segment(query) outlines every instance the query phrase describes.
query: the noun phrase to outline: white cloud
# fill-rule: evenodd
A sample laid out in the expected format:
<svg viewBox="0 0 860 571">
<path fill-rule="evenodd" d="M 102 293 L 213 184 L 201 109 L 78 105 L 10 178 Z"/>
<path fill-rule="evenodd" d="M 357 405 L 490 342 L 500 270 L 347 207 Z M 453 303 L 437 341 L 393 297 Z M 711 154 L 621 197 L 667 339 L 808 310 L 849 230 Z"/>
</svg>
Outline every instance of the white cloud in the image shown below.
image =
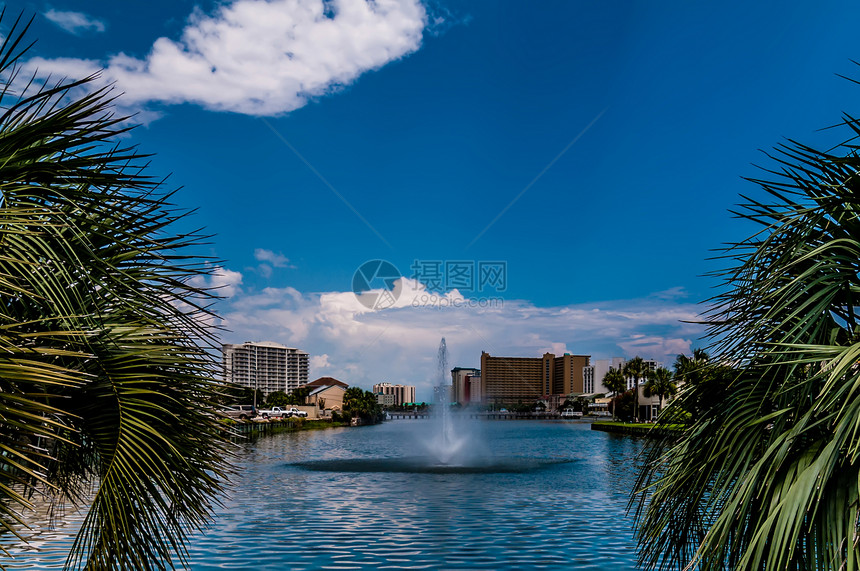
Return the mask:
<svg viewBox="0 0 860 571">
<path fill-rule="evenodd" d="M 449 366 L 479 366 L 481 350 L 494 355 L 541 356 L 544 352 L 586 354 L 596 358 L 643 356 L 671 364 L 678 353 L 689 353 L 692 340 L 702 335 L 702 327 L 683 322 L 697 319 L 701 306 L 652 296 L 642 299 L 541 308 L 525 300 L 509 300 L 496 304 L 478 304 L 454 291 L 434 298 L 420 283 L 401 277 L 401 294 L 391 308 L 375 310 L 360 302 L 352 292 L 302 293 L 293 288 L 267 288 L 258 292 L 241 292 L 226 302 L 221 311 L 229 333 L 224 340 L 266 339 L 305 349 L 312 355 L 311 378 L 326 374 L 366 388 L 382 380 L 417 385 L 420 399 L 430 399 L 430 388 L 436 381 L 436 351 L 441 337 L 445 336 L 450 353 Z"/>
<path fill-rule="evenodd" d="M 262 262 L 267 262 L 275 267 L 288 268 L 295 268 L 295 266 L 289 264 L 289 259 L 279 252 L 277 254 L 270 250 L 260 248 L 256 248 L 254 252 L 255 259 Z"/>
<path fill-rule="evenodd" d="M 311 367 L 316 370 L 331 367 L 331 363 L 329 361 L 329 357 L 326 353 L 321 355 L 314 355 L 310 357 L 309 362 Z"/>
<path fill-rule="evenodd" d="M 678 286 L 662 291 L 653 293 L 652 296 L 661 299 L 667 300 L 687 298 L 689 295 L 686 290 L 683 286 Z"/>
<path fill-rule="evenodd" d="M 219 8 L 211 16 L 195 11 L 190 17 L 180 39 L 158 38 L 144 60 L 120 52 L 101 63 L 90 60 L 32 58 L 27 65 L 27 72 L 37 67 L 41 73 L 80 78 L 82 70 L 94 71 L 104 66 L 104 81 L 115 81 L 124 94 L 122 105 L 139 105 L 154 101 L 168 103 L 194 103 L 211 110 L 228 111 L 259 116 L 280 114 L 300 108 L 312 98 L 324 95 L 352 83 L 364 72 L 376 69 L 416 51 L 420 47 L 427 16 L 420 0 L 237 0 Z"/>
<path fill-rule="evenodd" d="M 241 273 L 218 266 L 213 269 L 211 274 L 207 276 L 197 276 L 191 280 L 191 285 L 201 288 L 212 289 L 215 294 L 224 298 L 232 298 L 241 292 L 241 287 L 243 277 Z"/>
<path fill-rule="evenodd" d="M 83 32 L 93 31 L 96 32 L 104 32 L 106 28 L 105 23 L 101 20 L 91 17 L 86 14 L 79 12 L 50 9 L 44 13 L 46 18 L 68 32 L 77 35 Z"/>
</svg>

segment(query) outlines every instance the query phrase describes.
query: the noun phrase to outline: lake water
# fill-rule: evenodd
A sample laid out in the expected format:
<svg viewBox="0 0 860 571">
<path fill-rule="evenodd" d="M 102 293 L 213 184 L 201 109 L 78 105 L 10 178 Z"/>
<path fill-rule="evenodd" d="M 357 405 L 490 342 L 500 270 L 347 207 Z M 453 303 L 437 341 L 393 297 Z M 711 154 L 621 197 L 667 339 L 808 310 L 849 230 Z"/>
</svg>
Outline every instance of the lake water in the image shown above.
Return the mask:
<svg viewBox="0 0 860 571">
<path fill-rule="evenodd" d="M 190 548 L 192 570 L 237 569 L 578 569 L 635 570 L 635 553 L 630 520 L 625 514 L 626 501 L 635 476 L 635 465 L 642 441 L 591 430 L 587 422 L 475 421 L 459 429 L 478 433 L 465 447 L 478 461 L 460 465 L 438 465 L 424 458 L 435 427 L 430 420 L 399 420 L 376 426 L 311 431 L 265 437 L 241 446 L 236 484 L 211 528 L 193 538 Z M 33 547 L 17 555 L 9 569 L 59 569 L 59 556 L 70 540 L 62 525 L 38 538 Z"/>
</svg>

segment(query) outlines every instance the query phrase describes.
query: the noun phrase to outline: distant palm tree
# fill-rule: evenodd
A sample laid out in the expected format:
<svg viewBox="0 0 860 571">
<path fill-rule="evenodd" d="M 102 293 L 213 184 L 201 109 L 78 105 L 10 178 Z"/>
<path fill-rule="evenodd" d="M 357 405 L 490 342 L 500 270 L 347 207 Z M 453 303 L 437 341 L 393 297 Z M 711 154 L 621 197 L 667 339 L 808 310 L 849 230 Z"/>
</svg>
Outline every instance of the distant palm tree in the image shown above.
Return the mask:
<svg viewBox="0 0 860 571">
<path fill-rule="evenodd" d="M 683 401 L 684 411 L 677 410 L 674 416 L 674 422 L 689 422 L 683 412 L 689 413 L 689 421 L 695 421 L 699 416 L 711 403 L 720 398 L 720 393 L 733 378 L 736 372 L 732 367 L 713 361 L 704 349 L 695 349 L 692 356 L 678 355 L 674 364 L 675 378 L 679 391 L 685 394 Z"/>
<path fill-rule="evenodd" d="M 710 358 L 708 354 L 704 349 L 699 348 L 694 350 L 693 355 L 689 356 L 681 354 L 677 355 L 674 365 L 676 382 L 683 384 L 696 384 L 707 373 L 707 367 L 710 363 Z"/>
<path fill-rule="evenodd" d="M 639 393 L 638 388 L 640 381 L 646 377 L 649 369 L 644 360 L 640 356 L 636 356 L 625 363 L 623 371 L 625 376 L 633 380 L 634 410 L 633 418 L 635 422 L 639 420 Z"/>
<path fill-rule="evenodd" d="M 608 371 L 605 375 L 602 382 L 604 386 L 615 394 L 614 396 L 618 396 L 626 390 L 626 385 L 627 381 L 621 368 L 610 367 Z M 613 404 L 613 420 L 615 417 L 615 407 Z"/>
<path fill-rule="evenodd" d="M 93 569 L 163 569 L 185 560 L 184 538 L 209 521 L 215 495 L 220 494 L 230 470 L 227 438 L 213 410 L 225 386 L 213 380 L 218 369 L 210 310 L 215 295 L 196 286 L 212 269 L 187 250 L 200 244 L 201 234 L 175 233 L 174 222 L 186 215 L 170 205 L 158 182 L 144 173 L 147 157 L 117 143 L 126 131 L 125 118 L 112 116 L 110 91 L 91 88 L 93 77 L 44 85 L 31 84 L 24 93 L 13 93 L 19 82 L 15 72 L 27 27 L 18 20 L 6 32 L 0 48 L 0 249 L 0 501 L 0 533 L 18 534 L 33 496 L 89 505 L 66 566 Z"/>
<path fill-rule="evenodd" d="M 638 483 L 641 494 L 636 517 L 641 563 L 647 568 L 718 570 L 857 570 L 860 566 L 860 365 L 860 164 L 857 145 L 860 123 L 847 117 L 842 126 L 849 134 L 844 144 L 823 152 L 794 142 L 780 148 L 766 180 L 755 180 L 769 197 L 746 202 L 739 210 L 740 216 L 759 225 L 759 232 L 727 248 L 724 290 L 713 299 L 708 332 L 719 366 L 682 390 L 658 421 L 658 426 L 671 422 L 672 411 L 697 410 L 689 428 L 655 443 Z"/>
<path fill-rule="evenodd" d="M 662 367 L 647 372 L 647 380 L 643 387 L 643 393 L 645 397 L 649 398 L 656 395 L 659 399 L 659 404 L 658 409 L 662 411 L 664 397 L 669 397 L 674 396 L 677 392 L 677 388 L 672 371 Z"/>
</svg>

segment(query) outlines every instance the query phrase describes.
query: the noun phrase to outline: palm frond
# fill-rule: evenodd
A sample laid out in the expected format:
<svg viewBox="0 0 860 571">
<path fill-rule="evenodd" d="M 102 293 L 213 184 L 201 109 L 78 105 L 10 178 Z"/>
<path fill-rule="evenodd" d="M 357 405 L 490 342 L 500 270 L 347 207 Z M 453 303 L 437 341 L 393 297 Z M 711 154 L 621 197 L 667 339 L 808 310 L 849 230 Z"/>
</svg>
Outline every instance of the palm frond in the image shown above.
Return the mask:
<svg viewBox="0 0 860 571">
<path fill-rule="evenodd" d="M 164 569 L 183 561 L 186 533 L 206 523 L 230 473 L 228 441 L 211 411 L 223 385 L 217 380 L 211 292 L 192 286 L 195 277 L 208 275 L 211 266 L 192 252 L 207 236 L 171 231 L 188 213 L 172 206 L 159 181 L 145 174 L 148 156 L 114 142 L 129 129 L 127 118 L 113 116 L 110 87 L 79 94 L 95 77 L 52 83 L 30 81 L 24 93 L 13 93 L 25 25 L 7 36 L 0 50 L 0 207 L 0 459 L 0 531 L 17 533 L 25 522 L 20 513 L 35 492 L 61 501 L 88 502 L 89 510 L 67 561 L 67 568 Z"/>
<path fill-rule="evenodd" d="M 749 239 L 727 246 L 722 258 L 731 264 L 716 275 L 725 281 L 723 292 L 712 298 L 708 332 L 719 368 L 703 368 L 700 380 L 685 385 L 658 422 L 658 428 L 676 422 L 684 411 L 695 411 L 691 424 L 681 435 L 668 431 L 649 451 L 648 466 L 640 475 L 635 506 L 641 562 L 651 569 L 716 569 L 857 570 L 860 562 L 860 337 L 857 306 L 860 295 L 860 160 L 852 142 L 858 133 L 855 120 L 845 120 L 851 137 L 840 147 L 823 152 L 792 141 L 770 155 L 774 162 L 765 178 L 753 180 L 765 193 L 766 199 L 746 199 L 736 213 L 763 228 Z"/>
</svg>

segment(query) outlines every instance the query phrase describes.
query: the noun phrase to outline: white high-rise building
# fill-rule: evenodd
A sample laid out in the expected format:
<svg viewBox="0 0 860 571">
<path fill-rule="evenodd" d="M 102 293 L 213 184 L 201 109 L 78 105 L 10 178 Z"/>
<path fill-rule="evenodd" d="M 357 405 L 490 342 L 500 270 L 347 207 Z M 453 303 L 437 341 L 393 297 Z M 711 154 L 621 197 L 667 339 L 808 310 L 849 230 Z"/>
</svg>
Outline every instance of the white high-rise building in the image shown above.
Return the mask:
<svg viewBox="0 0 860 571">
<path fill-rule="evenodd" d="M 602 383 L 604 377 L 611 367 L 616 368 L 623 367 L 625 360 L 619 357 L 615 357 L 610 359 L 602 359 L 592 360 L 590 365 L 583 367 L 583 390 L 584 394 L 607 393 L 611 391 Z"/>
<path fill-rule="evenodd" d="M 620 357 L 613 357 L 615 358 L 593 360 L 589 366 L 583 367 L 584 393 L 589 394 L 610 392 L 608 388 L 602 383 L 604 377 L 611 367 L 616 369 L 625 367 L 626 360 Z M 649 371 L 654 370 L 662 366 L 661 362 L 651 359 L 643 359 Z M 627 379 L 627 391 L 633 388 L 634 379 L 631 377 Z M 639 379 L 640 386 L 644 383 L 645 379 Z"/>
<path fill-rule="evenodd" d="M 285 346 L 272 342 L 249 342 L 241 344 L 226 344 L 222 345 L 224 376 L 226 381 L 248 388 L 261 390 L 265 395 L 278 391 L 290 393 L 296 388 L 308 382 L 309 356 L 307 352 Z"/>
<path fill-rule="evenodd" d="M 593 360 L 589 366 L 583 367 L 584 393 L 591 394 L 610 393 L 609 389 L 602 383 L 603 379 L 610 367 L 623 370 L 626 360 L 619 357 L 614 358 Z M 655 418 L 659 412 L 659 398 L 655 396 L 648 398 L 644 397 L 644 384 L 646 379 L 638 379 L 638 386 L 640 410 L 640 418 L 647 420 Z M 648 371 L 652 371 L 662 367 L 662 363 L 652 359 L 643 359 Z M 627 390 L 632 389 L 636 380 L 631 377 L 626 377 Z M 594 408 L 606 407 L 606 402 L 604 402 Z"/>
</svg>

